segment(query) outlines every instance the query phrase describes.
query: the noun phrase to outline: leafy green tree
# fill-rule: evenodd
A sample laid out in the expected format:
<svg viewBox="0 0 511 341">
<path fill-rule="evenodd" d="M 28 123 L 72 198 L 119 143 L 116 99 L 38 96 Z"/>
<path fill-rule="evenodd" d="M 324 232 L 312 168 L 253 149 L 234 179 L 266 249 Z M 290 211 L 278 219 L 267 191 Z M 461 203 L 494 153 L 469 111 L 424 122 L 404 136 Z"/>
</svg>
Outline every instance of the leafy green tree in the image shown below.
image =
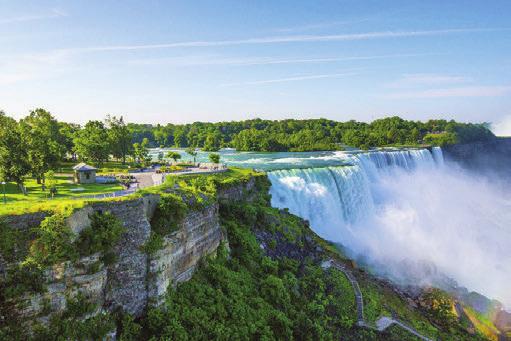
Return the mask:
<svg viewBox="0 0 511 341">
<path fill-rule="evenodd" d="M 208 156 L 210 161 L 213 163 L 219 163 L 220 161 L 220 155 L 217 153 L 210 153 Z"/>
<path fill-rule="evenodd" d="M 195 165 L 196 161 L 197 152 L 194 147 L 190 147 L 185 150 L 187 154 L 188 154 L 193 157 L 193 162 Z"/>
<path fill-rule="evenodd" d="M 157 154 L 158 160 L 160 162 L 162 162 L 164 158 L 164 156 L 163 152 L 158 152 L 158 156 Z"/>
<path fill-rule="evenodd" d="M 133 153 L 135 158 L 137 162 L 144 163 L 148 161 L 149 149 L 148 151 L 149 140 L 146 138 L 144 138 L 141 143 L 134 143 L 133 146 Z"/>
<path fill-rule="evenodd" d="M 108 136 L 112 155 L 118 159 L 122 159 L 122 163 L 125 164 L 126 158 L 130 151 L 132 135 L 124 121 L 121 115 L 118 119 L 116 116 L 112 116 L 108 115 L 106 121 L 108 132 Z"/>
<path fill-rule="evenodd" d="M 181 159 L 181 155 L 178 152 L 170 151 L 167 154 L 167 158 L 173 159 L 175 163 L 179 159 Z"/>
<path fill-rule="evenodd" d="M 219 132 L 214 132 L 216 133 L 209 133 L 206 137 L 203 148 L 204 151 L 217 151 L 220 149 L 221 145 L 221 136 Z"/>
<path fill-rule="evenodd" d="M 0 177 L 2 180 L 7 182 L 12 181 L 16 183 L 24 194 L 26 194 L 26 190 L 24 186 L 24 178 L 30 171 L 30 166 L 28 154 L 28 147 L 25 140 L 21 136 L 19 126 L 17 122 L 0 111 Z"/>
<path fill-rule="evenodd" d="M 181 148 L 182 147 L 187 147 L 188 145 L 188 143 L 186 137 L 186 131 L 183 129 L 176 129 L 174 132 L 174 139 L 175 147 Z"/>
<path fill-rule="evenodd" d="M 25 118 L 20 121 L 20 125 L 22 136 L 28 147 L 28 155 L 32 173 L 39 183 L 44 180 L 44 173 L 57 167 L 58 163 L 63 157 L 65 153 L 65 147 L 62 143 L 63 139 L 60 132 L 60 128 L 58 122 L 50 113 L 43 109 L 36 109 Z"/>
<path fill-rule="evenodd" d="M 62 122 L 58 122 L 61 140 L 61 144 L 63 145 L 66 155 L 66 156 L 70 156 L 72 160 L 76 161 L 77 157 L 74 147 L 74 139 L 77 133 L 80 129 L 80 126 L 77 124 Z"/>
<path fill-rule="evenodd" d="M 443 146 L 456 143 L 457 142 L 457 138 L 455 134 L 453 133 L 448 132 L 444 132 L 442 133 L 435 133 L 437 134 L 432 133 L 426 134 L 424 138 L 424 142 L 435 146 Z"/>
<path fill-rule="evenodd" d="M 100 166 L 104 162 L 108 160 L 110 145 L 109 147 L 108 133 L 106 128 L 101 121 L 89 121 L 84 128 L 79 131 L 74 139 L 75 149 L 80 158 L 80 159 L 93 162 Z"/>
<path fill-rule="evenodd" d="M 51 170 L 49 171 L 48 171 L 44 174 L 45 182 L 45 186 L 48 190 L 51 196 L 51 198 L 55 198 L 54 197 L 57 192 L 57 180 L 55 176 L 55 172 Z"/>
</svg>

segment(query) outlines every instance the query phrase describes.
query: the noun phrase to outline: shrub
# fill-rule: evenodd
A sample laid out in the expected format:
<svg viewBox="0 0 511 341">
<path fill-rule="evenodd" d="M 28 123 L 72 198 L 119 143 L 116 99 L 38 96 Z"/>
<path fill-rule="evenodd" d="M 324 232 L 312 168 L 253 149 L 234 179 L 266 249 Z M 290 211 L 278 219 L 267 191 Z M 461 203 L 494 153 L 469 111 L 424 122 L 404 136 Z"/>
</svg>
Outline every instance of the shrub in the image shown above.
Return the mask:
<svg viewBox="0 0 511 341">
<path fill-rule="evenodd" d="M 140 339 L 141 327 L 140 325 L 135 322 L 133 316 L 129 314 L 124 314 L 124 315 L 121 322 L 121 326 L 120 341 L 135 341 Z"/>
<path fill-rule="evenodd" d="M 151 225 L 154 232 L 162 236 L 164 236 L 174 231 L 178 225 L 184 218 L 188 210 L 187 205 L 183 201 L 181 197 L 171 193 L 161 194 L 161 199 L 151 221 Z"/>
<path fill-rule="evenodd" d="M 154 255 L 158 250 L 162 249 L 164 244 L 164 240 L 162 236 L 154 232 L 151 232 L 150 236 L 146 243 L 142 246 L 142 251 L 148 254 L 149 255 Z"/>
<path fill-rule="evenodd" d="M 5 279 L 0 282 L 0 301 L 4 301 L 9 299 L 18 297 L 25 293 L 39 293 L 44 291 L 44 277 L 41 269 L 33 264 L 29 264 L 22 266 L 17 266 L 12 268 L 7 271 Z"/>
<path fill-rule="evenodd" d="M 118 218 L 111 213 L 107 212 L 100 214 L 99 212 L 95 212 L 91 217 L 91 226 L 81 231 L 80 235 L 76 242 L 77 250 L 81 256 L 85 256 L 99 252 L 106 254 L 112 251 L 113 246 L 118 242 L 125 230 Z"/>
<path fill-rule="evenodd" d="M 66 219 L 63 214 L 57 213 L 44 219 L 39 227 L 35 231 L 37 237 L 32 243 L 30 247 L 29 255 L 23 264 L 34 264 L 39 267 L 49 266 L 64 261 L 77 259 L 78 254 L 72 242 L 74 234 L 66 223 Z"/>
<path fill-rule="evenodd" d="M 220 155 L 217 153 L 213 153 L 209 154 L 209 160 L 213 163 L 219 163 L 220 161 Z"/>
<path fill-rule="evenodd" d="M 9 227 L 8 225 L 0 221 L 0 253 L 3 257 L 5 261 L 9 262 L 13 262 L 20 259 L 24 258 L 28 250 L 28 244 L 30 237 L 30 233 L 17 229 Z"/>
</svg>

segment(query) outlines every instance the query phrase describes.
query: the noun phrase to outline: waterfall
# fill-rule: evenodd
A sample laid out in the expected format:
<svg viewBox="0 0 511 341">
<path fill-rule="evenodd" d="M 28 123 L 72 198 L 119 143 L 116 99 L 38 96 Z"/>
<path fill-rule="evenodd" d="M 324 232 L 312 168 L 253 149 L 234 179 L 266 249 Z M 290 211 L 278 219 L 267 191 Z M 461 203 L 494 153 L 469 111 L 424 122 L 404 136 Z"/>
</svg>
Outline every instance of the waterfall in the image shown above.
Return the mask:
<svg viewBox="0 0 511 341">
<path fill-rule="evenodd" d="M 477 175 L 466 172 L 452 164 L 444 164 L 441 148 L 381 151 L 339 155 L 347 166 L 337 166 L 269 171 L 268 176 L 271 182 L 272 206 L 280 208 L 288 208 L 290 212 L 310 221 L 311 228 L 325 239 L 342 244 L 354 256 L 362 256 L 371 267 L 385 276 L 402 281 L 411 278 L 410 273 L 419 274 L 411 284 L 437 284 L 422 269 L 414 268 L 411 264 L 431 264 L 439 273 L 447 275 L 468 288 L 498 299 L 511 307 L 511 294 L 508 287 L 511 282 L 511 230 L 511 191 L 495 179 L 489 182 Z"/>
<path fill-rule="evenodd" d="M 346 232 L 351 232 L 350 227 L 365 216 L 373 214 L 375 202 L 379 200 L 377 190 L 374 186 L 383 173 L 390 173 L 395 168 L 411 171 L 418 167 L 429 168 L 444 162 L 443 158 L 439 159 L 426 149 L 418 150 L 380 151 L 348 155 L 352 165 L 348 166 L 298 169 L 279 170 L 269 172 L 268 176 L 271 182 L 272 206 L 282 208 L 288 208 L 290 212 L 310 221 L 312 226 L 318 234 L 329 240 L 345 243 Z"/>
</svg>

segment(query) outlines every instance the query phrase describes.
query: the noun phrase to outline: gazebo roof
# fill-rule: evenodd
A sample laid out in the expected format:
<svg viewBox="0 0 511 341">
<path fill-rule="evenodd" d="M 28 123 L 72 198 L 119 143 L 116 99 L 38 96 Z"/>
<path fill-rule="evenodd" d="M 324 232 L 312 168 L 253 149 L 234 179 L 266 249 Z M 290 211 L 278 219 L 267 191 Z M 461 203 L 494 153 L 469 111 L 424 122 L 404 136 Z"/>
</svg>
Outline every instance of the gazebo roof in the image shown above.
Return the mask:
<svg viewBox="0 0 511 341">
<path fill-rule="evenodd" d="M 73 170 L 80 172 L 81 171 L 89 171 L 96 170 L 98 169 L 94 167 L 86 164 L 84 163 L 80 163 L 73 167 Z"/>
</svg>

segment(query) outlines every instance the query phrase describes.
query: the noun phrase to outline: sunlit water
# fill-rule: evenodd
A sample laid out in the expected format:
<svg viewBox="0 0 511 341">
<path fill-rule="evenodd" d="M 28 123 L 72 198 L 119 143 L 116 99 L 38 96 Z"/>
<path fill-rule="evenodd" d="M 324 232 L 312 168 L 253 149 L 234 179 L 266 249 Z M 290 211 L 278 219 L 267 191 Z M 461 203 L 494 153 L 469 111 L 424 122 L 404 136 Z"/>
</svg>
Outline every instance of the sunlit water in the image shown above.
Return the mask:
<svg viewBox="0 0 511 341">
<path fill-rule="evenodd" d="M 363 257 L 375 271 L 397 280 L 406 281 L 414 264 L 433 264 L 438 271 L 452 277 L 461 285 L 502 301 L 509 307 L 511 302 L 511 191 L 496 179 L 489 180 L 461 170 L 455 165 L 444 163 L 441 148 L 430 150 L 393 150 L 368 152 L 252 153 L 240 153 L 230 150 L 221 151 L 222 160 L 229 165 L 267 170 L 271 182 L 272 206 L 288 209 L 293 213 L 309 220 L 313 229 L 324 238 L 344 245 L 354 257 Z M 432 279 L 418 269 L 416 273 L 420 284 L 429 284 Z M 207 161 L 207 153 L 200 153 L 198 161 Z"/>
</svg>

